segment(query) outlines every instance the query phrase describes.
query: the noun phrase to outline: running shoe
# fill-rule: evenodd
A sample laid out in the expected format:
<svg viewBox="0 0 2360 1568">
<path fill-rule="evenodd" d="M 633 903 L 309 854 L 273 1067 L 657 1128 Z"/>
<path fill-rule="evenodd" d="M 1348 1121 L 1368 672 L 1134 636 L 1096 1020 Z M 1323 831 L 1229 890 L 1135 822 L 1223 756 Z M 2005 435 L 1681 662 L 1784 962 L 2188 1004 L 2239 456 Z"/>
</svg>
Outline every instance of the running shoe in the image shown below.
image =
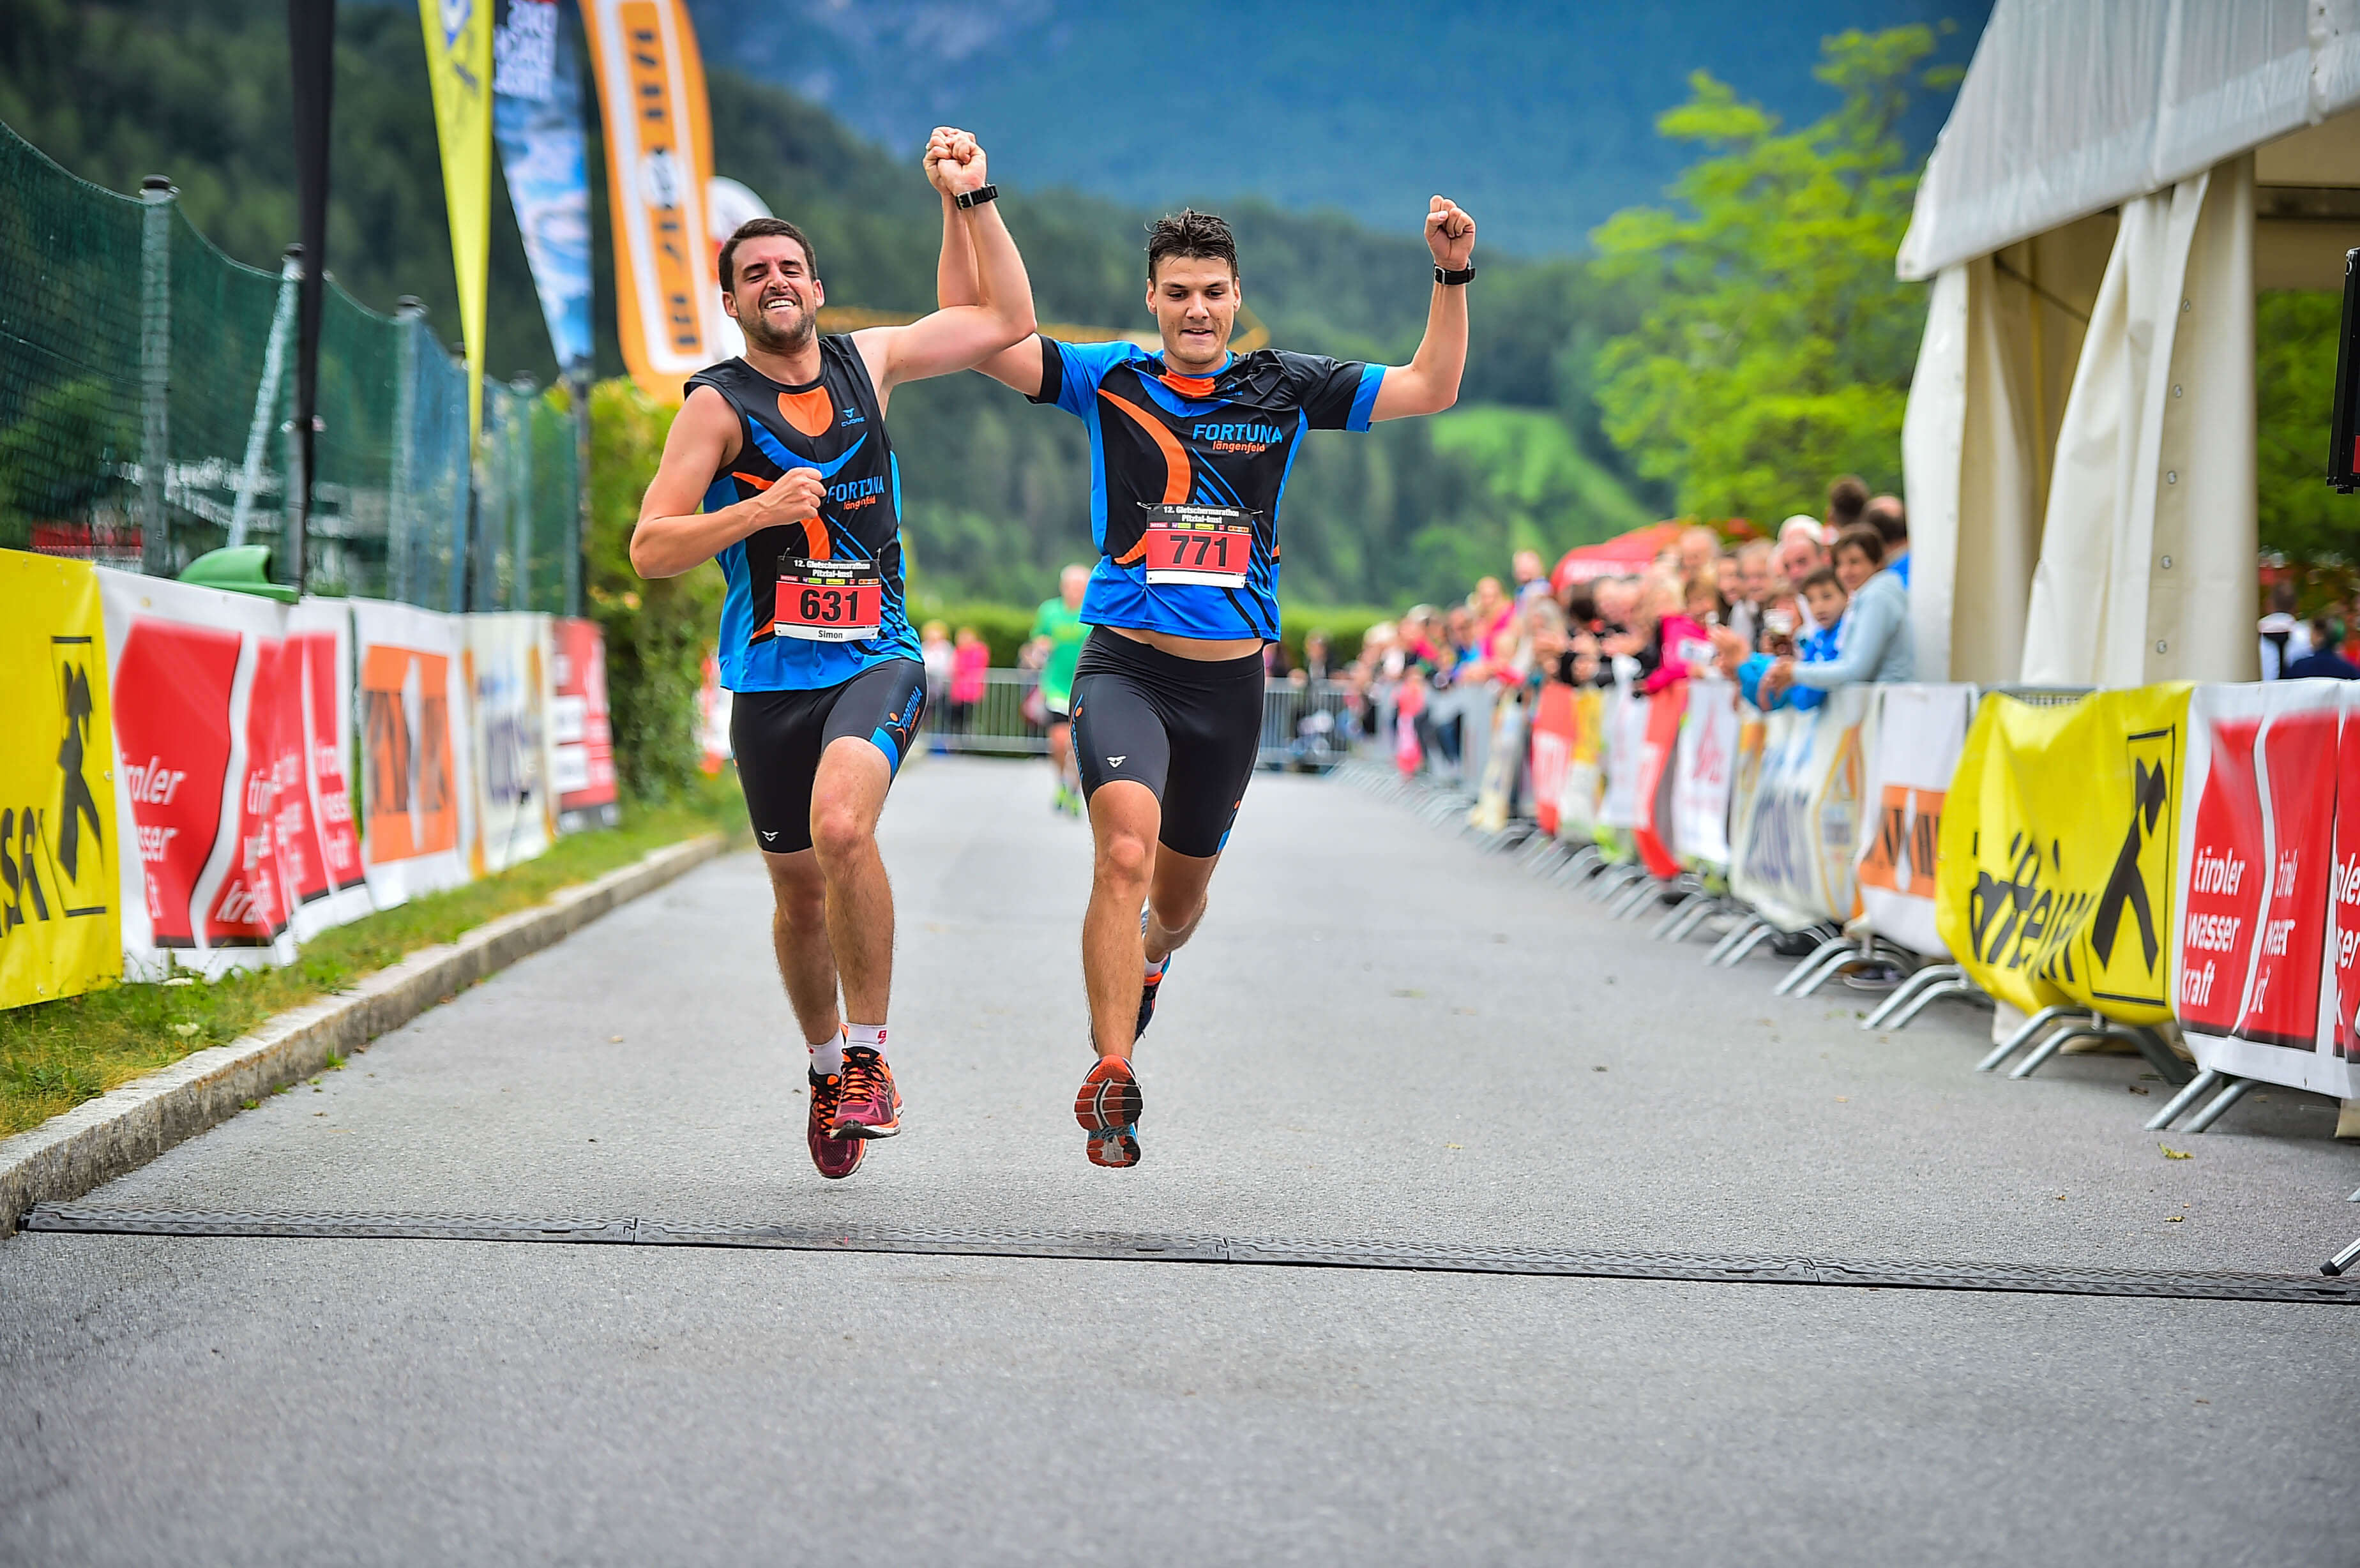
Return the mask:
<svg viewBox="0 0 2360 1568">
<path fill-rule="evenodd" d="M 875 1050 L 865 1047 L 847 1047 L 844 1051 L 841 1087 L 830 1130 L 838 1138 L 860 1139 L 891 1137 L 898 1133 L 901 1102 L 890 1066 Z"/>
<path fill-rule="evenodd" d="M 1077 1121 L 1088 1135 L 1085 1152 L 1092 1164 L 1119 1169 L 1136 1165 L 1141 1158 L 1136 1125 L 1143 1105 L 1140 1088 L 1126 1059 L 1104 1056 L 1097 1062 L 1077 1093 L 1075 1108 Z"/>
<path fill-rule="evenodd" d="M 1142 996 L 1135 1023 L 1134 1040 L 1142 1036 L 1153 1018 L 1161 984 L 1169 973 L 1171 964 L 1175 955 L 1168 953 L 1161 968 L 1155 974 L 1143 975 Z M 1143 937 L 1146 931 L 1149 912 L 1142 909 L 1142 927 Z"/>
<path fill-rule="evenodd" d="M 842 1180 L 858 1170 L 865 1151 L 865 1139 L 831 1136 L 831 1128 L 838 1111 L 843 1083 L 842 1073 L 824 1075 L 814 1070 L 808 1072 L 810 1105 L 807 1125 L 807 1144 L 816 1170 L 825 1179 Z"/>
</svg>

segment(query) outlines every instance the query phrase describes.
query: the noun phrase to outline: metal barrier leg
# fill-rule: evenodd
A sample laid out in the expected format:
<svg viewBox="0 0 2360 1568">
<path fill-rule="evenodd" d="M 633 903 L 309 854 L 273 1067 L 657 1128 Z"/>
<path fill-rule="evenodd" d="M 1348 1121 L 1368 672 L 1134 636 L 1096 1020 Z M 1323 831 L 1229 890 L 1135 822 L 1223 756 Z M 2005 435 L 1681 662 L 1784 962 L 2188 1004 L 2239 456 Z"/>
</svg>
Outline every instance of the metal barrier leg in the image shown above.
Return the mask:
<svg viewBox="0 0 2360 1568">
<path fill-rule="evenodd" d="M 1670 932 L 1670 939 L 1676 942 L 1685 942 L 1688 936 L 1716 912 L 1724 907 L 1724 901 L 1708 895 L 1699 894 L 1697 900 Z"/>
<path fill-rule="evenodd" d="M 1633 864 L 1622 863 L 1614 866 L 1593 882 L 1590 889 L 1592 900 L 1603 902 L 1617 896 L 1634 880 L 1645 878 L 1646 873 Z"/>
<path fill-rule="evenodd" d="M 2018 1048 L 2027 1042 L 2050 1023 L 2075 1014 L 2079 1009 L 2068 1005 L 2058 1005 L 2044 1008 L 2028 1018 L 2010 1036 L 1977 1064 L 1976 1071 L 1993 1071 Z"/>
<path fill-rule="evenodd" d="M 2188 1081 L 2192 1069 L 2169 1049 L 2159 1033 L 2141 1025 L 2131 1029 L 2132 1037 L 2141 1055 L 2166 1083 L 2177 1085 Z"/>
<path fill-rule="evenodd" d="M 1775 933 L 1776 928 L 1765 920 L 1756 929 L 1749 932 L 1721 961 L 1721 967 L 1733 967 L 1746 957 L 1757 946 Z"/>
<path fill-rule="evenodd" d="M 1628 920 L 1636 914 L 1650 899 L 1657 895 L 1663 885 L 1652 877 L 1644 877 L 1611 906 L 1611 912 L 1616 920 Z"/>
<path fill-rule="evenodd" d="M 2239 1078 L 2230 1083 L 2229 1086 L 2205 1106 L 2191 1120 L 2183 1130 L 2191 1135 L 2203 1133 L 2229 1109 L 2255 1087 L 2257 1080 Z"/>
<path fill-rule="evenodd" d="M 1707 899 L 1707 896 L 1699 890 L 1693 890 L 1687 893 L 1658 922 L 1650 933 L 1651 939 L 1659 941 L 1665 939 L 1677 924 L 1690 914 L 1696 905 Z"/>
<path fill-rule="evenodd" d="M 2360 1239 L 2356 1239 L 2331 1259 L 2321 1266 L 2321 1272 L 2327 1277 L 2339 1277 L 2356 1261 L 2360 1261 Z"/>
<path fill-rule="evenodd" d="M 1861 1027 L 1872 1030 L 1881 1026 L 1885 1019 L 1906 1005 L 1920 992 L 1941 980 L 1961 973 L 1956 964 L 1937 964 L 1921 968 L 1907 979 L 1874 1008 Z"/>
<path fill-rule="evenodd" d="M 1962 975 L 1943 980 L 1928 987 L 1884 1027 L 1896 1031 L 1906 1028 L 1934 1001 L 1952 996 L 1989 999 L 1978 985 Z M 1874 1027 L 1863 1023 L 1864 1028 Z"/>
<path fill-rule="evenodd" d="M 2198 1073 L 2172 1098 L 2143 1125 L 2146 1131 L 2160 1131 L 2166 1129 L 2180 1115 L 2215 1087 L 2221 1081 L 2220 1075 L 2209 1068 Z"/>
<path fill-rule="evenodd" d="M 1856 950 L 1858 944 L 1848 938 L 1839 935 L 1821 942 L 1811 953 L 1794 966 L 1774 989 L 1774 995 L 1786 996 L 1805 975 L 1833 954 L 1840 953 L 1848 953 Z"/>
<path fill-rule="evenodd" d="M 1854 953 L 1836 953 L 1817 972 L 1791 994 L 1799 997 L 1811 996 L 1828 981 L 1852 962 L 1874 960 L 1873 938 L 1870 943 L 1863 944 Z"/>
<path fill-rule="evenodd" d="M 1708 966 L 1718 964 L 1748 933 L 1768 924 L 1759 914 L 1749 913 L 1728 931 L 1709 953 L 1705 961 Z"/>
<path fill-rule="evenodd" d="M 2101 1025 L 2092 1022 L 2069 1026 L 2051 1032 L 2008 1074 L 2011 1079 L 2021 1080 L 2028 1077 L 2060 1051 L 2066 1043 L 2081 1038 L 2104 1037 L 2109 1031 Z"/>
</svg>

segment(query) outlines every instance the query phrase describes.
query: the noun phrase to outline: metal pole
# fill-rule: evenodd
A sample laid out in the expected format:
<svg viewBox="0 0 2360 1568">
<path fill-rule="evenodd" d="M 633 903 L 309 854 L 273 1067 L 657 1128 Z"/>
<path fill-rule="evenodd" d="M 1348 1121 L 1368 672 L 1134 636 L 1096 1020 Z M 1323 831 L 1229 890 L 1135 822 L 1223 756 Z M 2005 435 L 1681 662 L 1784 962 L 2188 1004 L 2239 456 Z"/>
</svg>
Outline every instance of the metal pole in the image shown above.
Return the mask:
<svg viewBox="0 0 2360 1568">
<path fill-rule="evenodd" d="M 388 598 L 398 603 L 410 601 L 410 531 L 414 511 L 418 356 L 417 344 L 423 329 L 424 304 L 415 297 L 406 295 L 398 299 L 395 313 L 399 327 L 396 426 L 394 430 L 392 491 L 388 511 Z"/>
<path fill-rule="evenodd" d="M 576 437 L 576 509 L 570 543 L 564 557 L 564 614 L 574 618 L 582 615 L 583 588 L 587 577 L 586 550 L 593 528 L 591 472 L 592 438 L 590 400 L 591 378 L 589 363 L 578 361 L 568 379 L 572 387 Z"/>
<path fill-rule="evenodd" d="M 511 440 L 509 491 L 513 514 L 514 564 L 508 607 L 519 612 L 532 609 L 531 582 L 534 534 L 532 469 L 536 409 L 529 381 L 520 379 L 512 385 L 516 401 L 510 406 L 522 416 L 515 420 Z"/>
<path fill-rule="evenodd" d="M 229 548 L 244 546 L 251 513 L 254 492 L 258 485 L 267 437 L 274 421 L 288 340 L 292 328 L 300 268 L 300 245 L 289 245 L 282 265 L 281 285 L 268 339 L 227 540 Z"/>
<path fill-rule="evenodd" d="M 141 570 L 151 576 L 171 574 L 167 495 L 169 468 L 169 416 L 170 335 L 170 219 L 177 191 L 164 175 L 151 175 L 142 180 L 142 445 L 140 473 Z"/>
</svg>

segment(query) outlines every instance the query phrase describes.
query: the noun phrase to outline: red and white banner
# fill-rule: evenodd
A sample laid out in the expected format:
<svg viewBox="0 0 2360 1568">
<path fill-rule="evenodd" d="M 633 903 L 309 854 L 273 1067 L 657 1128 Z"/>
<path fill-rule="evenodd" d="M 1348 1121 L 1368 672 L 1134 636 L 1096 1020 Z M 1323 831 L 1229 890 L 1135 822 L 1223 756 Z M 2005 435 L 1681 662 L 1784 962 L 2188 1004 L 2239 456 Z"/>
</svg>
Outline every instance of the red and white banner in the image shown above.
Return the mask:
<svg viewBox="0 0 2360 1568">
<path fill-rule="evenodd" d="M 1864 789 L 1867 820 L 1854 872 L 1860 899 L 1874 932 L 1920 954 L 1945 960 L 1950 954 L 1936 928 L 1936 878 L 1942 806 L 1975 712 L 1976 688 L 1966 684 L 1912 684 L 1877 687 L 1877 718 L 1868 749 Z"/>
<path fill-rule="evenodd" d="M 1731 863 L 1730 812 L 1741 735 L 1738 690 L 1732 682 L 1717 678 L 1697 678 L 1688 682 L 1688 697 L 1679 733 L 1672 793 L 1673 848 L 1684 864 L 1726 872 Z"/>
<path fill-rule="evenodd" d="M 1644 866 L 1656 878 L 1668 881 L 1679 869 L 1673 845 L 1673 786 L 1677 749 L 1689 682 L 1677 681 L 1644 699 L 1647 709 L 1636 768 L 1633 835 Z"/>
<path fill-rule="evenodd" d="M 364 867 L 371 894 L 378 908 L 391 908 L 420 893 L 461 885 L 469 878 L 468 854 L 475 792 L 468 766 L 467 689 L 461 659 L 464 618 L 395 604 L 355 600 L 353 609 L 362 748 Z"/>
<path fill-rule="evenodd" d="M 297 923 L 314 930 L 361 912 L 347 823 L 337 823 L 325 798 L 342 793 L 341 768 L 321 777 L 314 729 L 350 730 L 334 670 L 337 608 L 314 606 L 300 616 L 270 600 L 104 569 L 100 575 L 115 709 L 117 813 L 139 852 L 124 859 L 124 940 L 127 976 L 158 979 L 175 964 L 207 973 L 293 959 Z M 327 675 L 315 694 L 311 666 L 323 654 Z"/>
<path fill-rule="evenodd" d="M 355 755 L 352 702 L 353 658 L 351 611 L 344 601 L 304 599 L 287 608 L 286 674 L 298 687 L 304 758 L 303 801 L 317 844 L 317 855 L 294 912 L 293 930 L 299 941 L 371 911 L 358 832 L 352 763 Z"/>
<path fill-rule="evenodd" d="M 586 619 L 561 618 L 553 621 L 552 701 L 551 714 L 559 823 L 562 832 L 617 824 L 619 813 L 602 636 L 598 625 Z"/>
<path fill-rule="evenodd" d="M 2360 866 L 2360 845 L 2341 835 L 2346 798 L 2360 788 L 2345 768 L 2360 712 L 2341 682 L 2320 681 L 2197 688 L 2191 695 L 2185 794 L 2197 803 L 2181 820 L 2178 870 L 2182 907 L 2173 935 L 2174 1013 L 2201 1064 L 2220 1072 L 2345 1097 L 2360 1096 L 2360 1066 L 2339 1043 L 2339 1022 L 2348 1040 L 2350 1015 L 2342 1003 L 2352 957 L 2341 926 L 2351 895 L 2345 861 Z"/>
</svg>

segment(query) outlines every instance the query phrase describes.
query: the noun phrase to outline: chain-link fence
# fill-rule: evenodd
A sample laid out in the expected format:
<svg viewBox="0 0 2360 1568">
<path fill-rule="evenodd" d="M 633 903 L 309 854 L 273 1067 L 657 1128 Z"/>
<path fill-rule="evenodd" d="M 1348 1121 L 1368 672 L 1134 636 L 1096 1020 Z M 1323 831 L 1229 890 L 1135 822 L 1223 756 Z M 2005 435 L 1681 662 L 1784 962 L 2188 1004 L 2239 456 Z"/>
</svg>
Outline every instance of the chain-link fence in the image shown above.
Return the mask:
<svg viewBox="0 0 2360 1568">
<path fill-rule="evenodd" d="M 296 259 L 275 274 L 232 261 L 196 231 L 159 180 L 132 199 L 80 180 L 0 125 L 0 545 L 173 575 L 203 552 L 232 543 L 272 545 L 275 573 L 291 582 L 299 551 L 291 539 Z M 302 550 L 311 591 L 395 599 L 442 610 L 578 610 L 580 463 L 574 400 L 563 388 L 487 383 L 480 463 L 469 464 L 465 372 L 413 310 L 388 318 L 355 301 L 330 280 L 322 315 L 311 515 Z"/>
</svg>

